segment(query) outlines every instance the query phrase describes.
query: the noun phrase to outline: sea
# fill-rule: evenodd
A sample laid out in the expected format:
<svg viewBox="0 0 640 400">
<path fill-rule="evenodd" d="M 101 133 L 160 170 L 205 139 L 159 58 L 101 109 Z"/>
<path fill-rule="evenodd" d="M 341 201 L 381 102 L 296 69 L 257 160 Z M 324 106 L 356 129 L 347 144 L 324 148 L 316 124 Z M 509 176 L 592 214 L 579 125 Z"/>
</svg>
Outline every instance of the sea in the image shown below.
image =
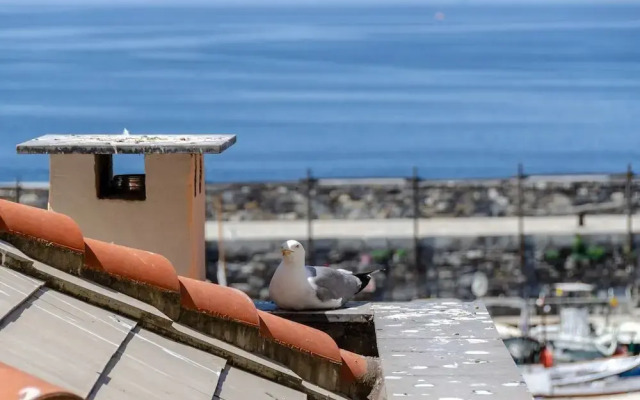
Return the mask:
<svg viewBox="0 0 640 400">
<path fill-rule="evenodd" d="M 640 171 L 640 1 L 534 0 L 504 1 L 441 0 L 303 1 L 61 1 L 0 0 L 0 181 L 48 181 L 47 155 L 17 155 L 16 144 L 48 133 L 120 133 L 126 128 L 131 134 L 236 133 L 238 142 L 223 154 L 206 156 L 206 180 L 217 182 L 294 180 L 306 176 L 341 178 L 410 176 L 414 167 L 422 177 L 434 179 L 490 178 L 514 176 L 518 163 L 530 174 L 618 173 L 632 164 Z M 131 172 L 140 167 L 140 157 L 130 156 L 118 161 L 119 172 Z"/>
</svg>

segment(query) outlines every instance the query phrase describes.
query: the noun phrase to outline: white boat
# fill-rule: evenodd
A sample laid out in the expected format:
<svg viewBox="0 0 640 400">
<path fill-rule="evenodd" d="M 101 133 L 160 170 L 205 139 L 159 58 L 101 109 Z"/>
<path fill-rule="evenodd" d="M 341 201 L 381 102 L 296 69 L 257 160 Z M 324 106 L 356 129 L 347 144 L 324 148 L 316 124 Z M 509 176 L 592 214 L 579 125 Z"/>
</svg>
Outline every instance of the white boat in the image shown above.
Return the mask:
<svg viewBox="0 0 640 400">
<path fill-rule="evenodd" d="M 554 362 L 567 362 L 578 361 L 608 357 L 616 353 L 619 345 L 628 345 L 632 343 L 637 343 L 640 338 L 640 325 L 632 320 L 616 324 L 611 323 L 608 317 L 618 302 L 616 297 L 601 298 L 594 295 L 594 286 L 578 283 L 559 283 L 552 286 L 554 297 L 538 299 L 542 305 L 552 304 L 557 307 L 560 319 L 559 324 L 544 324 L 536 326 L 528 332 L 529 336 L 543 343 L 547 343 L 553 352 Z M 595 325 L 590 322 L 590 314 L 595 310 L 599 309 L 602 314 L 601 323 Z"/>
<path fill-rule="evenodd" d="M 534 396 L 545 397 L 569 397 L 617 394 L 621 393 L 640 392 L 640 357 L 617 357 L 601 360 L 563 364 L 548 369 L 538 365 L 529 365 L 520 367 L 524 379 L 530 391 Z"/>
</svg>

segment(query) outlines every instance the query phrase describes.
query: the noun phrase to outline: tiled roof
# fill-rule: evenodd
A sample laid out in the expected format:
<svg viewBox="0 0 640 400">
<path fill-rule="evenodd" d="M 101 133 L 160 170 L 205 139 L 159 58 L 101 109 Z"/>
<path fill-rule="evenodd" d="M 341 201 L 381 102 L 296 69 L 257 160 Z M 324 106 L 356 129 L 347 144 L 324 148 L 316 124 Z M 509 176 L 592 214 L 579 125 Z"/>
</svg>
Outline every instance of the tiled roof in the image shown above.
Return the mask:
<svg viewBox="0 0 640 400">
<path fill-rule="evenodd" d="M 0 386 L 0 398 L 7 400 L 23 400 L 27 399 L 32 400 L 80 400 L 80 397 L 59 387 L 55 386 L 22 371 L 0 362 L 0 382 L 3 382 Z"/>
<path fill-rule="evenodd" d="M 84 239 L 78 225 L 69 217 L 65 215 L 33 207 L 26 206 L 4 200 L 0 202 L 0 232 L 4 232 L 36 241 L 52 244 L 58 247 L 80 253 L 84 253 Z"/>
<path fill-rule="evenodd" d="M 0 200 L 0 238 L 10 243 L 29 257 L 44 264 L 21 261 L 19 255 L 3 263 L 20 273 L 42 279 L 44 285 L 105 309 L 122 311 L 113 299 L 118 296 L 95 285 L 87 287 L 86 279 L 153 306 L 150 311 L 144 311 L 144 305 L 126 309 L 129 317 L 137 318 L 139 322 L 130 319 L 131 333 L 142 324 L 183 340 L 203 343 L 194 339 L 186 339 L 176 332 L 177 327 L 188 327 L 213 339 L 227 343 L 240 351 L 247 351 L 284 365 L 303 380 L 335 393 L 340 393 L 353 398 L 363 398 L 373 386 L 370 377 L 378 371 L 374 360 L 340 349 L 329 335 L 319 330 L 258 310 L 248 296 L 238 290 L 176 275 L 175 269 L 167 259 L 159 255 L 83 237 L 74 221 L 61 214 Z M 130 370 L 119 361 L 110 368 L 122 370 L 123 388 L 133 376 L 124 372 Z M 20 303 L 9 308 L 40 301 L 26 296 Z M 133 338 L 149 336 L 154 333 L 138 330 Z M 129 332 L 114 342 L 124 343 L 131 336 Z M 0 304 L 0 319 L 5 315 Z M 239 370 L 231 376 L 243 376 Z M 51 335 L 65 335 L 62 330 Z M 63 272 L 62 276 L 49 266 Z M 72 275 L 82 278 L 76 282 Z M 0 324 L 1 335 L 4 324 Z M 45 291 L 41 297 L 50 293 Z M 67 339 L 63 336 L 58 341 Z"/>
</svg>

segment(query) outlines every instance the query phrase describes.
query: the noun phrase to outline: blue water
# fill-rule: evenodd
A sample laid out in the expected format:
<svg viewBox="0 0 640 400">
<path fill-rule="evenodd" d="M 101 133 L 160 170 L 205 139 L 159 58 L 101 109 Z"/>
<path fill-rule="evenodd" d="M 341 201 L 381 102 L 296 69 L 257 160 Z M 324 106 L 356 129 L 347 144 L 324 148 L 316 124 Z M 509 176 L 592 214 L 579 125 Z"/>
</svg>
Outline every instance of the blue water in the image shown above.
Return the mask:
<svg viewBox="0 0 640 400">
<path fill-rule="evenodd" d="M 370 4 L 345 2 L 324 6 L 135 6 L 29 6 L 0 2 L 0 180 L 48 180 L 47 156 L 15 155 L 16 143 L 47 133 L 120 133 L 125 127 L 133 133 L 236 133 L 239 142 L 221 156 L 207 156 L 208 181 L 291 179 L 301 177 L 309 167 L 315 175 L 339 177 L 409 175 L 415 165 L 426 178 L 493 177 L 513 174 L 519 160 L 530 173 L 618 172 L 630 162 L 640 166 L 640 2 L 597 2 L 483 3 L 459 1 L 407 5 L 392 1 Z"/>
</svg>

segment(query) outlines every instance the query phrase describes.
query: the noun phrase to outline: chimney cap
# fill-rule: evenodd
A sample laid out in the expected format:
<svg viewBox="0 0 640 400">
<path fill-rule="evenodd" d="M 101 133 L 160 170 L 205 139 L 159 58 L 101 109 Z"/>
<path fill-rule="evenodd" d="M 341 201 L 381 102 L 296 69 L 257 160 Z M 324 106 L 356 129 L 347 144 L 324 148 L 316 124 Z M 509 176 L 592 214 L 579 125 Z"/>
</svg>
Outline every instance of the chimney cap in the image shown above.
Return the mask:
<svg viewBox="0 0 640 400">
<path fill-rule="evenodd" d="M 205 153 L 220 154 L 236 142 L 236 135 L 206 134 L 171 135 L 161 134 L 143 134 L 135 135 L 113 134 L 93 134 L 89 135 L 71 134 L 59 135 L 45 135 L 17 145 L 17 153 L 22 154 L 143 154 L 196 153 L 201 154 Z"/>
</svg>

